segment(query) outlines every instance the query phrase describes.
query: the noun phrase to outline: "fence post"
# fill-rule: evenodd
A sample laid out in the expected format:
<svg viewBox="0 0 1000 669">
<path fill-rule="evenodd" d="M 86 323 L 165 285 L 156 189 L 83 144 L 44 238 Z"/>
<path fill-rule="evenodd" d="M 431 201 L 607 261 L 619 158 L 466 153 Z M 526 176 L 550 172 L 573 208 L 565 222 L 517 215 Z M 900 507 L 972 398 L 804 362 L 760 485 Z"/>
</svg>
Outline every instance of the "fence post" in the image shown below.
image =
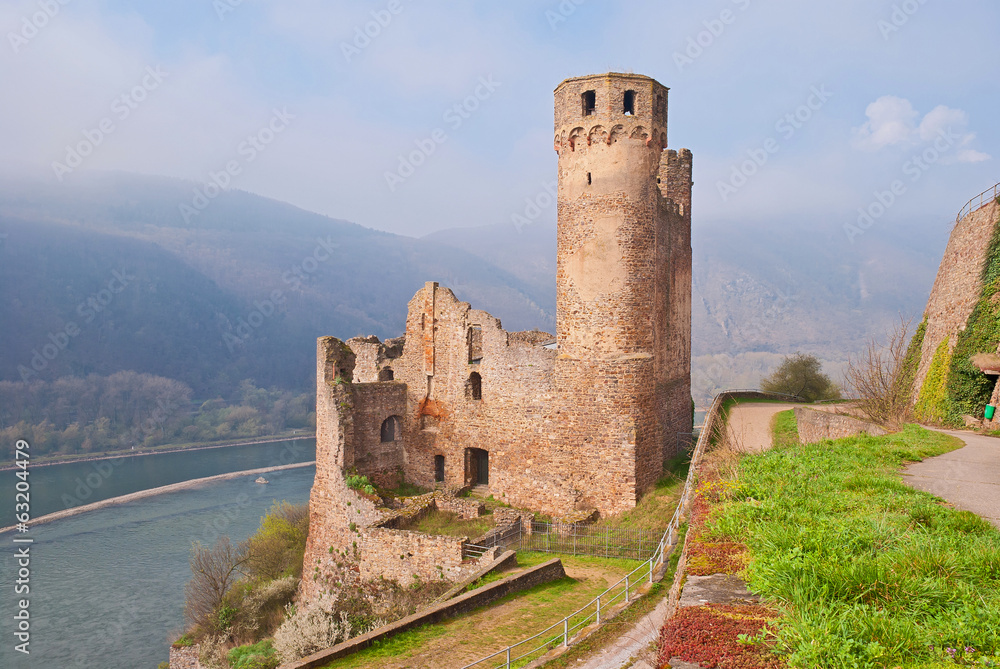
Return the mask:
<svg viewBox="0 0 1000 669">
<path fill-rule="evenodd" d="M 629 577 L 627 574 L 625 577 L 625 602 L 627 603 L 630 601 L 629 596 Z"/>
<path fill-rule="evenodd" d="M 568 648 L 568 618 L 564 618 L 564 639 L 563 646 Z"/>
<path fill-rule="evenodd" d="M 597 600 L 597 610 L 596 621 L 599 626 L 601 623 L 601 602 L 600 595 L 598 595 Z"/>
<path fill-rule="evenodd" d="M 511 661 L 510 654 L 511 650 L 509 645 L 506 650 L 506 669 L 510 669 L 510 665 Z"/>
</svg>

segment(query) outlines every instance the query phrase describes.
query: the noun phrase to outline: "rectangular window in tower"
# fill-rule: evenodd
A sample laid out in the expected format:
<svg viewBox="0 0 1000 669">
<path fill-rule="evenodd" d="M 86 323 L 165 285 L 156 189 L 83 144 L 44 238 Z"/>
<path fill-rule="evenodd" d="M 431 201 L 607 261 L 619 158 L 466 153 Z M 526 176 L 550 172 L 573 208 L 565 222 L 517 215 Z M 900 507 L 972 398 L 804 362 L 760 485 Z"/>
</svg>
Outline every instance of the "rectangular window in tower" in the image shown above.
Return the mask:
<svg viewBox="0 0 1000 669">
<path fill-rule="evenodd" d="M 582 94 L 583 114 L 585 116 L 591 115 L 595 112 L 596 106 L 596 92 L 592 90 L 586 91 Z"/>
<path fill-rule="evenodd" d="M 624 92 L 624 98 L 623 111 L 625 115 L 635 115 L 635 91 L 630 90 Z"/>
</svg>

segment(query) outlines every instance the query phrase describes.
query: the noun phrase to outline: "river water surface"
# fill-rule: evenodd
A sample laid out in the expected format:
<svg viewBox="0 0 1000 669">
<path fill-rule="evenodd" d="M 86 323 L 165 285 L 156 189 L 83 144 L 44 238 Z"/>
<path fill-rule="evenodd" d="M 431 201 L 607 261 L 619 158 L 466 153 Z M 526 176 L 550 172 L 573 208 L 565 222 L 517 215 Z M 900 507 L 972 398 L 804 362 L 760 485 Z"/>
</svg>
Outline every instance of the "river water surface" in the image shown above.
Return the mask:
<svg viewBox="0 0 1000 669">
<path fill-rule="evenodd" d="M 169 643 L 183 631 L 183 588 L 190 575 L 188 561 L 193 540 L 211 544 L 223 533 L 237 542 L 251 535 L 274 500 L 305 504 L 314 478 L 314 466 L 266 474 L 269 485 L 254 484 L 255 475 L 226 480 L 93 511 L 33 528 L 25 535 L 0 534 L 3 567 L 0 584 L 0 667 L 7 669 L 154 669 L 167 658 Z M 148 488 L 235 471 L 309 461 L 315 458 L 315 441 L 311 440 L 184 452 L 132 458 L 117 462 L 98 486 L 92 486 L 86 503 Z M 78 483 L 88 486 L 87 475 L 109 471 L 98 462 L 39 467 L 30 473 L 33 517 L 67 507 L 63 494 L 76 496 Z M 30 548 L 30 596 L 14 594 L 18 568 L 14 552 L 25 544 L 13 544 L 13 538 L 33 538 Z M 30 599 L 30 656 L 15 651 L 17 599 Z M 14 488 L 14 472 L 0 472 L 6 507 L 1 517 L 8 522 L 14 500 L 6 501 L 7 493 Z"/>
</svg>

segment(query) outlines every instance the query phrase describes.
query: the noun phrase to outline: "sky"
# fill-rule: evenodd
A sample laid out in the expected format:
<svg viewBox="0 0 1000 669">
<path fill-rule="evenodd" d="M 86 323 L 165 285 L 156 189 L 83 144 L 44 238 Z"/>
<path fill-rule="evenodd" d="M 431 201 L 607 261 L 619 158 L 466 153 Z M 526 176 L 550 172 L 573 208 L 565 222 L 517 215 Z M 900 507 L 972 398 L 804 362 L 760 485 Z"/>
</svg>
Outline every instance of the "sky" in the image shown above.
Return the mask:
<svg viewBox="0 0 1000 669">
<path fill-rule="evenodd" d="M 554 206 L 533 207 L 556 179 L 551 92 L 564 78 L 608 71 L 645 73 L 669 87 L 669 146 L 693 150 L 695 170 L 694 226 L 807 227 L 856 245 L 873 227 L 897 236 L 928 220 L 946 230 L 966 201 L 1000 180 L 1000 38 L 1000 5 L 990 0 L 843 0 L 821 3 L 798 0 L 611 1 L 589 0 L 483 2 L 202 0 L 122 2 L 111 0 L 1 0 L 0 5 L 0 172 L 36 172 L 60 184 L 87 170 L 118 170 L 182 178 L 199 182 L 246 190 L 365 226 L 415 237 L 446 228 L 505 223 L 520 215 L 545 223 L 555 221 Z"/>
</svg>

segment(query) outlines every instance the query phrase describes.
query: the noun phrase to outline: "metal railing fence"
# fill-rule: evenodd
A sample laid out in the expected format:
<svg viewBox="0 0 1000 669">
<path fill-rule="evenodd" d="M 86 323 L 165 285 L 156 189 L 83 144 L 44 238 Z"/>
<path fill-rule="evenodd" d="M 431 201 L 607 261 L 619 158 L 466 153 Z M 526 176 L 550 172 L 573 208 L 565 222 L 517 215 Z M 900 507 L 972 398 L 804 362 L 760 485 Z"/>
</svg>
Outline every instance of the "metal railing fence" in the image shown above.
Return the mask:
<svg viewBox="0 0 1000 669">
<path fill-rule="evenodd" d="M 972 198 L 962 209 L 956 218 L 956 224 L 968 215 L 978 210 L 991 202 L 996 201 L 1000 194 L 1000 182 L 991 188 L 987 189 L 978 195 Z"/>
</svg>

